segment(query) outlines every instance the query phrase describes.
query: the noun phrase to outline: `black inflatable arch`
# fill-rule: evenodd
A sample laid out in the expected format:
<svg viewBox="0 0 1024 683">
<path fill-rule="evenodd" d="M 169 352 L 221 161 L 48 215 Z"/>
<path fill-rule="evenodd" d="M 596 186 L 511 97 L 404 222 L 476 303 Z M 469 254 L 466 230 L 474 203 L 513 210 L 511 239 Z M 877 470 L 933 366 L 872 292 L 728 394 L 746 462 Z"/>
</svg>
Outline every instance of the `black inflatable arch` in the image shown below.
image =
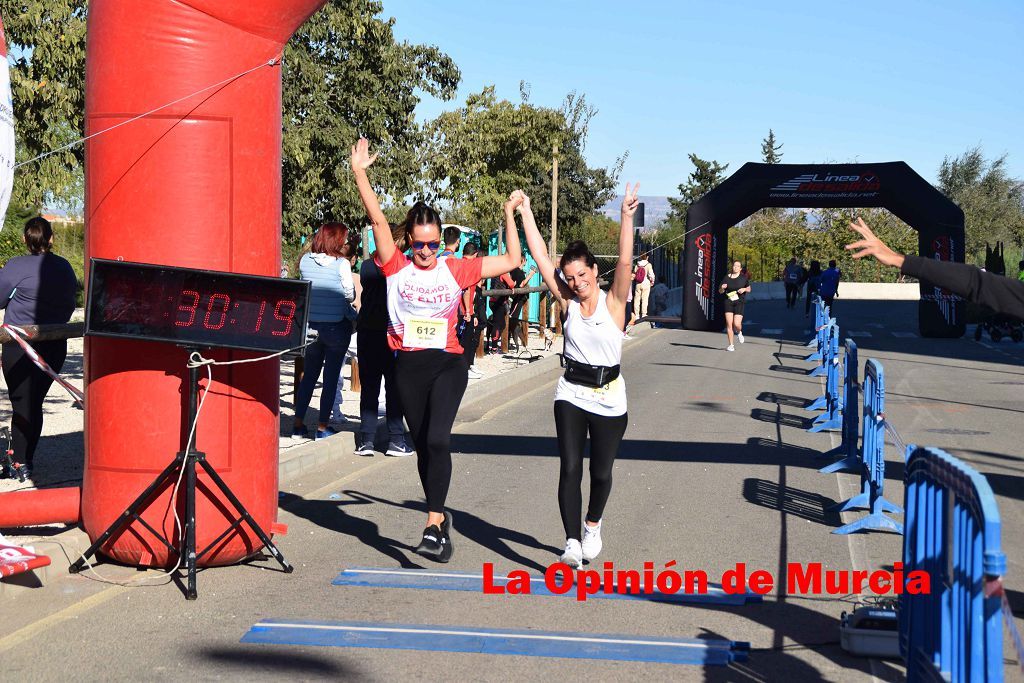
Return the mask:
<svg viewBox="0 0 1024 683">
<path fill-rule="evenodd" d="M 947 261 L 964 262 L 964 215 L 961 209 L 903 162 L 889 162 L 874 164 L 768 164 L 748 163 L 688 209 L 683 278 L 684 285 L 683 326 L 687 329 L 718 331 L 724 326 L 723 297 L 717 293 L 717 286 L 727 269 L 728 247 L 728 229 L 761 208 L 884 207 L 918 231 L 920 255 Z M 963 302 L 944 290 L 921 281 L 918 323 L 920 335 L 928 337 L 960 337 L 964 332 Z"/>
</svg>

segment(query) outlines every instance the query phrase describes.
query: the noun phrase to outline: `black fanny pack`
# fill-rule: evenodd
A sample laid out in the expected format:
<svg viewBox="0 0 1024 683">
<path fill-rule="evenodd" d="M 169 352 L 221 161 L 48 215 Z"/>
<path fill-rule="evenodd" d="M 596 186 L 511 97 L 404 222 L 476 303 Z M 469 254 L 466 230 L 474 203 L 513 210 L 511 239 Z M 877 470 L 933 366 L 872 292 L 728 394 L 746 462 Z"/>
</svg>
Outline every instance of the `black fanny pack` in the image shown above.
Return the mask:
<svg viewBox="0 0 1024 683">
<path fill-rule="evenodd" d="M 578 362 L 560 353 L 561 365 L 565 369 L 564 376 L 566 380 L 572 383 L 593 388 L 600 388 L 618 378 L 620 371 L 620 366 L 596 366 Z"/>
</svg>

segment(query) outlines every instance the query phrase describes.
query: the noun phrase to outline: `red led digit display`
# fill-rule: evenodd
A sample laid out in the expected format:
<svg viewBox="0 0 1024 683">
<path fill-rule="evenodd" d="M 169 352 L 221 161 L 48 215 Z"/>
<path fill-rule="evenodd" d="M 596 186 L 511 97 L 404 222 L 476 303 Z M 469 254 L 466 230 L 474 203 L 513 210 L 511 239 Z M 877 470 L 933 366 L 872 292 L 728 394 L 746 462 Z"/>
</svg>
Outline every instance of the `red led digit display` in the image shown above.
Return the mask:
<svg viewBox="0 0 1024 683">
<path fill-rule="evenodd" d="M 308 314 L 309 284 L 304 281 L 97 259 L 91 259 L 89 289 L 86 310 L 86 335 L 123 337 L 201 347 L 281 351 L 302 346 Z"/>
</svg>

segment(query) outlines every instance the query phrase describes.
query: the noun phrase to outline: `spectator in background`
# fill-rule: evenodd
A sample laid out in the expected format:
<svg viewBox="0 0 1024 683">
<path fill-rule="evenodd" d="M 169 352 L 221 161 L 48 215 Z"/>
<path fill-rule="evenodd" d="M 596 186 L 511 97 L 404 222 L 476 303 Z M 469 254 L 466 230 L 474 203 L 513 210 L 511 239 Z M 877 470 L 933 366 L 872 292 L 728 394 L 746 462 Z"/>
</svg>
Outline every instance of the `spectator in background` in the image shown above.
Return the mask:
<svg viewBox="0 0 1024 683">
<path fill-rule="evenodd" d="M 819 261 L 812 260 L 806 276 L 807 287 L 805 305 L 805 317 L 809 317 L 809 312 L 815 295 L 820 295 L 821 280 L 822 274 Z"/>
<path fill-rule="evenodd" d="M 41 217 L 34 217 L 24 224 L 23 238 L 29 254 L 11 258 L 0 271 L 0 308 L 6 308 L 4 323 L 14 326 L 68 323 L 75 308 L 78 281 L 68 260 L 51 253 L 53 233 L 50 223 Z M 21 465 L 25 478 L 30 477 L 43 424 L 43 404 L 53 379 L 36 366 L 17 342 L 12 341 L 2 345 L 2 369 L 12 407 L 12 420 L 11 424 L 13 460 Z M 35 341 L 32 347 L 56 374 L 60 372 L 66 359 L 67 340 Z"/>
<path fill-rule="evenodd" d="M 458 251 L 461 240 L 461 231 L 456 226 L 447 226 L 443 232 L 443 239 L 445 246 L 443 250 L 438 254 L 438 258 L 449 256 L 454 256 Z"/>
<path fill-rule="evenodd" d="M 667 301 L 669 290 L 664 276 L 659 276 L 657 284 L 654 285 L 651 292 L 651 310 L 650 314 L 654 316 L 660 316 L 667 310 Z"/>
<path fill-rule="evenodd" d="M 357 359 L 358 353 L 358 330 L 354 330 L 344 359 L 338 381 L 335 399 L 332 410 L 329 426 L 336 430 L 342 425 L 348 423 L 348 419 L 341 410 L 344 398 L 344 381 L 343 377 L 345 364 L 351 364 L 353 359 Z M 355 326 L 360 305 L 362 290 L 357 265 L 358 243 L 350 240 L 343 248 L 342 253 L 349 262 L 351 267 L 354 292 L 354 298 L 352 302 L 352 310 L 349 316 Z"/>
<path fill-rule="evenodd" d="M 834 297 L 838 295 L 838 288 L 841 277 L 841 270 L 837 267 L 837 263 L 834 259 L 829 261 L 829 268 L 824 271 L 821 276 L 820 295 L 826 305 L 831 309 Z"/>
<path fill-rule="evenodd" d="M 469 379 L 480 379 L 483 375 L 475 366 L 475 356 L 479 341 L 479 337 L 486 321 L 486 297 L 480 295 L 481 281 L 463 291 L 463 296 L 460 308 L 460 315 L 462 319 L 462 326 L 460 338 L 460 343 L 463 347 Z M 462 259 L 469 259 L 478 258 L 479 248 L 473 242 L 469 242 L 462 248 Z"/>
<path fill-rule="evenodd" d="M 386 455 L 396 457 L 412 456 L 415 452 L 407 446 L 401 402 L 395 384 L 395 355 L 387 343 L 388 321 L 386 279 L 375 253 L 361 263 L 359 273 L 362 290 L 357 321 L 358 332 L 356 342 L 360 388 L 360 425 L 356 441 L 355 455 L 374 456 L 380 392 L 383 383 L 385 395 L 385 417 L 389 438 Z M 408 248 L 404 227 L 398 224 L 390 224 L 396 250 L 403 252 Z"/>
<path fill-rule="evenodd" d="M 635 287 L 633 298 L 633 311 L 635 318 L 640 319 L 648 315 L 649 298 L 652 286 L 655 281 L 655 274 L 649 259 L 649 253 L 643 253 L 635 265 L 633 271 L 633 280 Z"/>
<path fill-rule="evenodd" d="M 488 353 L 501 353 L 501 336 L 506 324 L 506 320 L 509 310 L 509 295 L 498 295 L 490 297 L 489 305 L 491 313 L 488 325 Z M 516 285 L 510 273 L 505 273 L 490 279 L 490 288 L 494 290 L 511 289 Z"/>
<path fill-rule="evenodd" d="M 800 287 L 801 275 L 801 269 L 795 257 L 792 257 L 783 271 L 783 280 L 785 288 L 787 308 L 795 308 Z"/>
<path fill-rule="evenodd" d="M 523 338 L 520 317 L 523 308 L 529 296 L 528 294 L 516 294 L 511 297 L 510 326 L 509 339 L 517 353 L 521 342 L 523 348 L 528 347 L 527 340 Z M 526 262 L 525 255 L 519 267 L 510 272 L 509 275 L 515 283 L 513 288 L 522 288 L 528 286 L 528 282 L 537 270 L 535 266 L 530 269 L 528 273 L 523 273 Z"/>
<path fill-rule="evenodd" d="M 345 255 L 348 228 L 340 223 L 326 223 L 320 227 L 311 242 L 310 251 L 302 256 L 299 263 L 300 277 L 312 283 L 309 304 L 309 328 L 317 333 L 316 340 L 306 348 L 304 374 L 297 391 L 292 437 L 297 438 L 309 438 L 309 432 L 303 422 L 318 378 L 323 369 L 323 382 L 317 428 L 314 435 L 316 439 L 326 438 L 336 433 L 328 424 L 336 393 L 338 379 L 353 330 L 354 311 L 351 304 L 354 298 L 354 286 L 350 262 Z"/>
</svg>

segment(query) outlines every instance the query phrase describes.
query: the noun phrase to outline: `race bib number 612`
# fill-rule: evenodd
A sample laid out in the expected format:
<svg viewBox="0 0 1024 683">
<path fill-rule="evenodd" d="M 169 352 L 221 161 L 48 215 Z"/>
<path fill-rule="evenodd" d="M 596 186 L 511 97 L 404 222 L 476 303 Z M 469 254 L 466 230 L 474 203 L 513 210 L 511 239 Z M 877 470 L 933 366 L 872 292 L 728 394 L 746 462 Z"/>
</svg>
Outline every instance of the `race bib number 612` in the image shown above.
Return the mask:
<svg viewBox="0 0 1024 683">
<path fill-rule="evenodd" d="M 403 345 L 408 348 L 414 348 L 445 349 L 447 340 L 447 320 L 443 318 L 433 318 L 409 317 L 406 322 L 403 340 Z"/>
</svg>

